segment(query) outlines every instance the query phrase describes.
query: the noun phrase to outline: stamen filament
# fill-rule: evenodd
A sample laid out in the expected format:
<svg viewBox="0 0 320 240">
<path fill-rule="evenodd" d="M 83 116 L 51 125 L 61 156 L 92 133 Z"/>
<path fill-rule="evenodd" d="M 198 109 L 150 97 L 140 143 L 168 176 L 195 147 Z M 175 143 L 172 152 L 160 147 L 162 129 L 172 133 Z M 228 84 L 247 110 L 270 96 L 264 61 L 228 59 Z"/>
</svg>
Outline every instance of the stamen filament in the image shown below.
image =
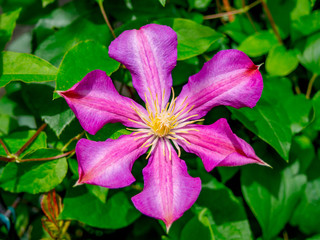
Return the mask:
<svg viewBox="0 0 320 240">
<path fill-rule="evenodd" d="M 135 123 L 143 126 L 148 127 L 147 125 L 141 122 L 136 121 L 129 118 L 128 119 L 128 120 Z"/>
<path fill-rule="evenodd" d="M 146 158 L 147 160 L 155 148 L 159 139 L 157 136 L 153 142 L 152 141 L 152 146 Z"/>
<path fill-rule="evenodd" d="M 181 155 L 181 150 L 179 146 L 176 142 L 177 141 L 172 141 L 172 142 L 177 150 L 178 152 L 178 157 L 182 156 Z"/>
</svg>

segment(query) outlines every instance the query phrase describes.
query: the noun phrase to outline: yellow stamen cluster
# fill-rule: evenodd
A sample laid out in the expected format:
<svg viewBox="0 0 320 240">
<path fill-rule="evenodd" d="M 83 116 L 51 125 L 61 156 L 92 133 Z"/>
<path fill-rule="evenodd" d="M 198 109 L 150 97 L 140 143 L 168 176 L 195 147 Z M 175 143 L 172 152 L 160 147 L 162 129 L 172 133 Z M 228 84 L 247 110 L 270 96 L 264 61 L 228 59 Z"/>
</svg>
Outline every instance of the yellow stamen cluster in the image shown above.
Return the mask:
<svg viewBox="0 0 320 240">
<path fill-rule="evenodd" d="M 179 136 L 179 133 L 187 133 L 190 131 L 199 131 L 192 128 L 184 128 L 188 125 L 199 121 L 203 121 L 203 119 L 187 121 L 197 116 L 197 115 L 186 116 L 193 108 L 195 106 L 191 106 L 187 111 L 185 111 L 189 105 L 188 103 L 184 104 L 187 98 L 185 98 L 181 105 L 184 107 L 177 112 L 175 112 L 176 104 L 176 99 L 178 99 L 174 97 L 173 87 L 172 90 L 172 94 L 173 96 L 171 102 L 167 104 L 165 108 L 159 110 L 160 107 L 157 95 L 155 100 L 152 97 L 151 90 L 150 93 L 150 98 L 152 102 L 152 105 L 149 104 L 146 94 L 145 95 L 146 109 L 149 116 L 146 116 L 138 110 L 138 109 L 133 103 L 132 109 L 138 114 L 142 121 L 143 122 L 139 122 L 129 119 L 129 120 L 138 124 L 142 127 L 138 129 L 129 129 L 127 130 L 135 131 L 134 135 L 140 134 L 136 139 L 145 138 L 149 139 L 140 147 L 148 147 L 152 146 L 147 157 L 148 158 L 160 139 L 163 144 L 169 144 L 171 140 L 178 151 L 178 155 L 180 156 L 180 149 L 176 141 L 178 139 L 183 140 L 189 144 L 191 144 L 181 136 Z M 171 160 L 171 153 L 169 149 L 169 157 Z"/>
</svg>

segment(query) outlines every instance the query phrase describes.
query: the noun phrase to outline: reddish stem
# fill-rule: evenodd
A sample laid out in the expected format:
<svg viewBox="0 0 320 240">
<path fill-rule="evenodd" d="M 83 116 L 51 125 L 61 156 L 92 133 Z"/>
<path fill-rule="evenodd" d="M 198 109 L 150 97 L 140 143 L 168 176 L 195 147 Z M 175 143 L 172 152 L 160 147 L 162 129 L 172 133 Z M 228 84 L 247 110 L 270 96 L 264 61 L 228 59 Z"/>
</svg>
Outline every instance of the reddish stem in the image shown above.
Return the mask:
<svg viewBox="0 0 320 240">
<path fill-rule="evenodd" d="M 250 11 L 245 11 L 245 13 L 253 28 L 255 32 L 258 32 L 253 21 L 249 12 Z M 245 0 L 242 0 L 242 8 L 245 9 L 246 8 L 246 4 Z"/>
<path fill-rule="evenodd" d="M 282 46 L 283 44 L 282 40 L 275 23 L 271 13 L 265 1 L 266 0 L 262 0 L 261 3 L 265 11 L 270 23 L 273 30 L 277 38 L 278 41 Z"/>
<path fill-rule="evenodd" d="M 63 154 L 52 157 L 44 158 L 39 158 L 25 159 L 18 161 L 21 162 L 25 162 L 38 161 L 42 161 L 55 160 L 60 158 L 65 157 L 75 152 L 75 150 L 72 150 Z"/>
<path fill-rule="evenodd" d="M 230 0 L 222 0 L 223 2 L 223 4 L 228 14 L 229 21 L 232 22 L 234 21 L 234 17 L 231 12 L 231 7 L 229 1 Z"/>
<path fill-rule="evenodd" d="M 41 132 L 47 125 L 46 123 L 45 123 L 40 126 L 40 127 L 32 137 L 14 154 L 18 157 L 19 157 L 24 150 L 32 143 Z"/>
<path fill-rule="evenodd" d="M 203 17 L 204 21 L 205 20 L 220 18 L 226 16 L 228 16 L 230 14 L 240 14 L 248 11 L 252 8 L 256 6 L 262 2 L 262 0 L 258 0 L 254 2 L 244 8 L 240 9 L 239 9 L 225 13 L 221 13 L 209 15 Z"/>
<path fill-rule="evenodd" d="M 3 141 L 2 140 L 0 137 L 0 143 L 4 149 L 4 150 L 8 157 L 11 153 L 10 152 Z"/>
<path fill-rule="evenodd" d="M 0 161 L 10 162 L 14 162 L 15 158 L 11 158 L 3 157 L 0 156 Z"/>
</svg>

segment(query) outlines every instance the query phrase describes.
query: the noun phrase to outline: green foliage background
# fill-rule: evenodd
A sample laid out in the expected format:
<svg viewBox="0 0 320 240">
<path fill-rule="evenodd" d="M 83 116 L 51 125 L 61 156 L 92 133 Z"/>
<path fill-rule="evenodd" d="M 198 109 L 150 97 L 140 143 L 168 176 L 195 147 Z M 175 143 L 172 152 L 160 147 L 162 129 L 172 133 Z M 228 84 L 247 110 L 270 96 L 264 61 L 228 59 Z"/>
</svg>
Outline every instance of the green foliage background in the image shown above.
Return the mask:
<svg viewBox="0 0 320 240">
<path fill-rule="evenodd" d="M 6 209 L 19 199 L 14 216 L 10 215 L 11 227 L 1 224 L 0 239 L 32 239 L 51 238 L 41 225 L 41 219 L 45 216 L 40 207 L 40 195 L 53 189 L 62 197 L 63 210 L 58 219 L 72 220 L 66 234 L 57 239 L 179 239 L 185 240 L 200 239 L 264 239 L 320 239 L 320 161 L 319 157 L 320 105 L 320 2 L 315 0 L 233 0 L 228 1 L 198 0 L 85 0 L 64 1 L 49 0 L 0 0 L 2 11 L 0 18 L 0 57 L 0 113 L 0 137 L 11 153 L 16 153 L 34 134 L 43 123 L 48 124 L 34 142 L 25 149 L 16 162 L 0 162 L 0 213 L 4 213 Z M 196 73 L 218 50 L 234 48 L 243 51 L 251 57 L 255 64 L 263 64 L 260 69 L 264 79 L 263 95 L 255 108 L 236 109 L 227 107 L 216 107 L 205 117 L 205 124 L 210 124 L 222 117 L 227 118 L 234 132 L 253 146 L 258 156 L 273 167 L 247 166 L 232 168 L 218 168 L 209 173 L 205 171 L 200 159 L 186 153 L 180 158 L 186 160 L 190 174 L 202 178 L 202 190 L 198 200 L 171 228 L 168 234 L 160 221 L 144 216 L 134 208 L 130 198 L 142 190 L 143 184 L 141 171 L 146 164 L 144 156 L 135 163 L 133 173 L 137 181 L 131 186 L 116 191 L 90 185 L 73 186 L 78 178 L 76 157 L 72 154 L 77 138 L 82 137 L 101 141 L 110 138 L 117 138 L 128 131 L 120 124 L 108 124 L 94 136 L 82 135 L 83 131 L 74 115 L 65 102 L 54 90 L 66 90 L 78 82 L 89 72 L 100 68 L 118 82 L 119 91 L 138 100 L 132 86 L 130 73 L 108 56 L 108 47 L 113 37 L 102 16 L 99 4 L 104 7 L 116 35 L 128 29 L 138 28 L 151 22 L 171 26 L 178 34 L 178 63 L 173 72 L 173 83 L 177 94 L 189 76 Z M 30 159 L 49 158 L 58 155 L 62 158 L 48 161 L 22 161 Z M 0 147 L 0 160 L 13 156 Z M 19 31 L 24 26 L 27 31 Z"/>
</svg>

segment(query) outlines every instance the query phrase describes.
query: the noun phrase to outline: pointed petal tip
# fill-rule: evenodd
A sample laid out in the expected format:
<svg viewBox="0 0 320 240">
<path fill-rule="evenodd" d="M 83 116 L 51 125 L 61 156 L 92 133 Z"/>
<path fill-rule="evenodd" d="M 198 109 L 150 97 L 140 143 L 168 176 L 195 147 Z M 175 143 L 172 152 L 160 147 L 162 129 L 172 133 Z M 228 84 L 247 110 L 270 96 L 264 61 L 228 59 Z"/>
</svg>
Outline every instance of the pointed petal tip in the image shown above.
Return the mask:
<svg viewBox="0 0 320 240">
<path fill-rule="evenodd" d="M 273 169 L 273 167 L 267 163 L 261 160 L 262 162 L 260 165 L 268 167 L 272 169 Z"/>
<path fill-rule="evenodd" d="M 257 66 L 258 71 L 260 68 L 264 63 L 262 63 L 258 65 Z"/>
<path fill-rule="evenodd" d="M 81 179 L 77 180 L 77 182 L 72 186 L 75 187 L 85 184 L 79 180 Z"/>
<path fill-rule="evenodd" d="M 169 231 L 172 225 L 172 223 L 169 224 L 165 223 L 166 225 L 166 233 L 169 234 Z"/>
</svg>

